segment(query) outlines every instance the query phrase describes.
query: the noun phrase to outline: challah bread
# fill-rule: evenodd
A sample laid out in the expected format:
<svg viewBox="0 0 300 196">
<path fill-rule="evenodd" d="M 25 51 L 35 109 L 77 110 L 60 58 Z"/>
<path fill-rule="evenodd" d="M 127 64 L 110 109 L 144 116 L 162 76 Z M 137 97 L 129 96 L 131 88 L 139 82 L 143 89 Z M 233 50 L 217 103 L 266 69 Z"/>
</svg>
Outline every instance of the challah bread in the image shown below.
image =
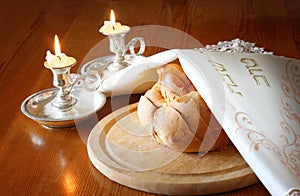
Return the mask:
<svg viewBox="0 0 300 196">
<path fill-rule="evenodd" d="M 218 123 L 202 98 L 184 73 L 181 67 L 176 64 L 170 64 L 158 69 L 159 75 L 159 79 L 157 83 L 140 98 L 138 105 L 138 116 L 141 123 L 145 125 L 150 125 L 152 129 L 152 135 L 156 141 L 176 150 L 184 152 L 206 152 L 224 148 L 229 143 L 229 139 Z"/>
</svg>

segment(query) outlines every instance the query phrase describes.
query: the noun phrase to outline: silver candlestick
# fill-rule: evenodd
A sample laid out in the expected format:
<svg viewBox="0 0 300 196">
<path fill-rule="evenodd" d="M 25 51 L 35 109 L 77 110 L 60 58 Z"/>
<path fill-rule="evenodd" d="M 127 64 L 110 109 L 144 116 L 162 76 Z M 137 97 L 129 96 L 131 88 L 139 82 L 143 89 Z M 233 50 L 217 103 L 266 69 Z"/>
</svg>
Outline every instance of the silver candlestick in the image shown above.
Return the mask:
<svg viewBox="0 0 300 196">
<path fill-rule="evenodd" d="M 125 43 L 125 38 L 128 31 L 120 33 L 112 34 L 108 35 L 109 41 L 109 47 L 110 51 L 114 53 L 114 56 L 106 56 L 95 59 L 87 63 L 81 67 L 81 73 L 84 74 L 91 70 L 96 71 L 100 74 L 103 79 L 107 78 L 107 77 L 116 72 L 128 66 L 138 59 L 145 58 L 141 55 L 145 52 L 145 43 L 143 37 L 136 37 L 130 40 L 126 46 Z M 139 50 L 136 54 L 135 47 L 139 42 Z M 127 54 L 128 50 L 131 53 Z"/>
<path fill-rule="evenodd" d="M 70 74 L 70 69 L 75 63 L 62 67 L 55 67 L 57 68 L 50 67 L 45 61 L 45 66 L 53 72 L 53 84 L 55 88 L 48 89 L 35 93 L 24 100 L 21 106 L 22 112 L 28 117 L 36 121 L 42 125 L 49 128 L 58 128 L 71 127 L 92 116 L 105 104 L 106 98 L 100 91 L 96 91 L 100 84 L 101 79 L 97 72 L 90 72 L 81 75 L 75 74 Z"/>
<path fill-rule="evenodd" d="M 109 40 L 109 47 L 111 52 L 115 53 L 115 55 L 112 60 L 109 64 L 107 68 L 109 70 L 113 72 L 118 71 L 124 68 L 129 65 L 129 61 L 125 61 L 125 56 L 127 51 L 130 50 L 131 54 L 132 55 L 142 55 L 145 49 L 145 43 L 143 39 L 144 38 L 139 37 L 133 38 L 125 47 L 125 37 L 126 33 L 120 33 L 118 34 L 113 34 L 108 36 Z M 140 41 L 140 48 L 139 53 L 135 54 L 134 47 L 138 41 L 139 43 Z"/>
</svg>

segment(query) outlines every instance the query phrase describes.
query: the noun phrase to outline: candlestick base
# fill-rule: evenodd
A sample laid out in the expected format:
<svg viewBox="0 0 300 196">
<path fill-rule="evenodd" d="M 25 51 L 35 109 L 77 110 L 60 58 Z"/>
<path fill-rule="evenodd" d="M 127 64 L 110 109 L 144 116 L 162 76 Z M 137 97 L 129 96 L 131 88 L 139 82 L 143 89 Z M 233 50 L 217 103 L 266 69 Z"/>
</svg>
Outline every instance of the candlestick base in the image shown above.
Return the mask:
<svg viewBox="0 0 300 196">
<path fill-rule="evenodd" d="M 76 103 L 72 101 L 68 103 L 74 103 L 70 106 L 69 104 L 67 108 L 60 108 L 55 105 L 55 100 L 60 89 L 55 88 L 51 88 L 36 93 L 30 96 L 24 100 L 21 106 L 21 111 L 28 117 L 36 121 L 45 127 L 50 128 L 63 128 L 75 126 L 75 123 L 79 123 L 85 120 L 94 115 L 97 111 L 103 107 L 106 101 L 106 97 L 101 93 L 97 91 L 88 91 L 83 88 L 75 88 L 70 92 L 70 96 Z"/>
</svg>

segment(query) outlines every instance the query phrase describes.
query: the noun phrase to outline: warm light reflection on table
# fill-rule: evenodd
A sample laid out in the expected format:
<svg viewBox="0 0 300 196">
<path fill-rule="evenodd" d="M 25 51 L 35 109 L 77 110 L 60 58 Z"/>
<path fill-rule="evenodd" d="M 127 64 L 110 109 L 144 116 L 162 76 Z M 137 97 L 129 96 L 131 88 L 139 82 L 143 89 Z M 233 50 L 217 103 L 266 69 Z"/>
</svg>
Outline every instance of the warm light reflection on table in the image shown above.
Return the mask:
<svg viewBox="0 0 300 196">
<path fill-rule="evenodd" d="M 64 189 L 65 189 L 67 193 L 74 193 L 77 186 L 75 178 L 72 173 L 66 172 L 64 175 L 64 182 L 63 180 Z"/>
</svg>

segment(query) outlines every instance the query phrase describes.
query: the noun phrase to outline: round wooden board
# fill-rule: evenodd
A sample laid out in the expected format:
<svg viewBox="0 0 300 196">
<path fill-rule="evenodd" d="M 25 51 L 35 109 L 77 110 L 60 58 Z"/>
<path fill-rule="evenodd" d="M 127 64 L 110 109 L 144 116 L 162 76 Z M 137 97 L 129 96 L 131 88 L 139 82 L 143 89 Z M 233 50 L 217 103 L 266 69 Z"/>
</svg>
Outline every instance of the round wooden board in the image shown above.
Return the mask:
<svg viewBox="0 0 300 196">
<path fill-rule="evenodd" d="M 258 179 L 231 143 L 226 150 L 211 152 L 206 154 L 192 153 L 184 153 L 176 152 L 157 143 L 152 138 L 150 129 L 140 125 L 137 116 L 137 104 L 133 104 L 122 108 L 110 114 L 104 118 L 94 127 L 89 136 L 87 145 L 89 158 L 93 164 L 99 171 L 112 180 L 126 186 L 143 191 L 154 193 L 172 195 L 172 194 L 181 195 L 209 194 L 229 191 L 241 188 L 258 182 Z"/>
</svg>

